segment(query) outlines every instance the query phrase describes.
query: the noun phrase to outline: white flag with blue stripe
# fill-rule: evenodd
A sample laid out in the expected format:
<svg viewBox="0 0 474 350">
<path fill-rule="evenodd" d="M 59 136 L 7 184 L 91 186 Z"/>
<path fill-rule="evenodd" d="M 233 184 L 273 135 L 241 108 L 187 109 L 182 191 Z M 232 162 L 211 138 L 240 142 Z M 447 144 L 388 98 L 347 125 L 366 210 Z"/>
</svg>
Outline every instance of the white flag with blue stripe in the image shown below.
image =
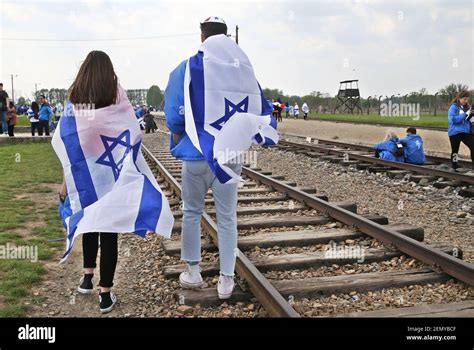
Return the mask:
<svg viewBox="0 0 474 350">
<path fill-rule="evenodd" d="M 67 234 L 67 248 L 62 261 L 66 259 L 73 245 L 74 239 L 81 234 L 91 232 L 107 232 L 122 233 L 133 232 L 143 237 L 148 232 L 155 232 L 167 238 L 170 237 L 174 221 L 167 199 L 162 193 L 141 152 L 141 131 L 131 105 L 123 90 L 120 86 L 117 104 L 94 110 L 84 110 L 75 107 L 72 103 L 68 103 L 52 140 L 52 145 L 62 164 L 68 193 L 67 201 L 59 208 Z"/>
<path fill-rule="evenodd" d="M 186 68 L 184 86 L 185 130 L 194 146 L 200 151 L 221 183 L 233 183 L 241 181 L 241 177 L 225 165 L 238 157 L 250 147 L 252 143 L 263 145 L 270 145 L 278 143 L 278 134 L 276 130 L 276 120 L 271 117 L 272 109 L 264 97 L 248 57 L 236 43 L 225 35 L 218 35 L 207 38 L 201 46 L 197 54 L 188 60 Z"/>
</svg>

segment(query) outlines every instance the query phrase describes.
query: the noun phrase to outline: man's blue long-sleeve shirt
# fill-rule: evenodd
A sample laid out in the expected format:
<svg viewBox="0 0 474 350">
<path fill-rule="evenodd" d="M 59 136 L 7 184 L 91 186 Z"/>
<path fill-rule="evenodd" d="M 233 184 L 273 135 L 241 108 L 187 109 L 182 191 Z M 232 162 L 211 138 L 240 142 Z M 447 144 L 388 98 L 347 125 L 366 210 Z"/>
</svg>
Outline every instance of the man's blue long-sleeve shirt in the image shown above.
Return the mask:
<svg viewBox="0 0 474 350">
<path fill-rule="evenodd" d="M 165 105 L 164 109 L 166 118 L 166 124 L 171 133 L 180 135 L 179 142 L 175 143 L 171 134 L 170 142 L 170 151 L 175 158 L 183 160 L 204 160 L 204 157 L 194 146 L 185 131 L 184 98 L 184 79 L 187 60 L 183 60 L 170 74 L 168 84 L 165 91 Z"/>
</svg>

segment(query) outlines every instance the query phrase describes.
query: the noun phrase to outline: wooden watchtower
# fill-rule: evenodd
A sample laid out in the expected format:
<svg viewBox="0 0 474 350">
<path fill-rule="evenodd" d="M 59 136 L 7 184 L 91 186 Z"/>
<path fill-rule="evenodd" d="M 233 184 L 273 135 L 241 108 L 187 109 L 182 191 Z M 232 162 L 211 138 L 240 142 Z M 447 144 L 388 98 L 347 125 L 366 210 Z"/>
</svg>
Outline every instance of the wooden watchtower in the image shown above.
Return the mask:
<svg viewBox="0 0 474 350">
<path fill-rule="evenodd" d="M 358 113 L 362 113 L 362 109 L 360 103 L 360 93 L 358 85 L 358 80 L 348 80 L 340 82 L 340 87 L 337 96 L 337 105 L 334 111 L 340 110 L 344 112 L 353 114 L 356 109 Z"/>
</svg>

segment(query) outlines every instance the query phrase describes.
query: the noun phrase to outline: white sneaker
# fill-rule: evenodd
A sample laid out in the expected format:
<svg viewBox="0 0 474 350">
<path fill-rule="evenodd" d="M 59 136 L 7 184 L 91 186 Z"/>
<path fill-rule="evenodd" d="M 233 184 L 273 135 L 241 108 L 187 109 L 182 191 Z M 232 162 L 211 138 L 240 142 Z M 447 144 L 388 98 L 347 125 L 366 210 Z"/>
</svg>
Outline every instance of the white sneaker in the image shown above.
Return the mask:
<svg viewBox="0 0 474 350">
<path fill-rule="evenodd" d="M 219 299 L 228 299 L 232 296 L 233 290 L 235 285 L 233 276 L 230 276 L 220 275 L 217 288 L 218 294 Z"/>
<path fill-rule="evenodd" d="M 187 289 L 191 289 L 200 288 L 203 284 L 203 280 L 200 273 L 200 269 L 199 265 L 187 265 L 186 269 L 180 274 L 179 279 L 182 288 Z"/>
</svg>

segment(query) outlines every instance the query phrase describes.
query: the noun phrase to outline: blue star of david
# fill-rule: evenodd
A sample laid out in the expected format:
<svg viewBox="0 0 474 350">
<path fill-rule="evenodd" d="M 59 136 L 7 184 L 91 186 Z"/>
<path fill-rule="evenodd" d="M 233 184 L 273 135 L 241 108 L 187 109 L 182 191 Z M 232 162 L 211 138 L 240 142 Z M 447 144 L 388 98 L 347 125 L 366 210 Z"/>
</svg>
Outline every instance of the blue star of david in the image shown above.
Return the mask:
<svg viewBox="0 0 474 350">
<path fill-rule="evenodd" d="M 105 151 L 98 159 L 96 163 L 111 167 L 116 182 L 118 178 L 123 165 L 124 160 L 132 148 L 135 154 L 135 147 L 130 144 L 130 130 L 125 130 L 116 138 L 103 135 L 100 135 L 102 141 L 105 149 Z M 121 158 L 116 162 L 112 153 L 116 147 L 123 146 L 125 149 Z"/>
<path fill-rule="evenodd" d="M 218 130 L 221 130 L 223 125 L 236 113 L 239 112 L 244 113 L 248 112 L 248 106 L 249 98 L 248 96 L 245 98 L 240 102 L 236 104 L 233 103 L 226 98 L 225 99 L 225 112 L 224 116 L 212 123 L 210 125 Z"/>
</svg>

